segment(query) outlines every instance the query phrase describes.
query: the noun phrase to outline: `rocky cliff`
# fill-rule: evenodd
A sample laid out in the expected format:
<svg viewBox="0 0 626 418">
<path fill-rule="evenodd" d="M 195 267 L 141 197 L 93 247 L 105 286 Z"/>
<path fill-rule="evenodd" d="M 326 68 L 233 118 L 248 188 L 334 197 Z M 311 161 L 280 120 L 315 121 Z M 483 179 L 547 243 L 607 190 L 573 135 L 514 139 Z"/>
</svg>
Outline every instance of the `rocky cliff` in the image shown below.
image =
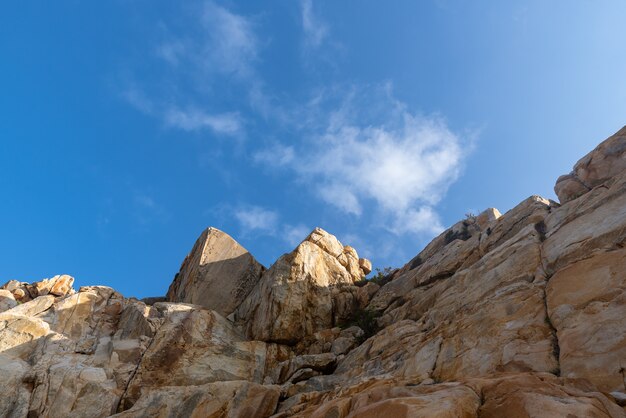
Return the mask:
<svg viewBox="0 0 626 418">
<path fill-rule="evenodd" d="M 533 195 L 503 215 L 493 208 L 462 220 L 444 232 L 405 265 L 375 283 L 363 279 L 371 270 L 371 263 L 318 227 L 294 249 L 265 270 L 252 255 L 228 235 L 211 227 L 202 233 L 164 297 L 141 300 L 126 298 L 107 286 L 89 286 L 74 290 L 72 277 L 64 275 L 34 283 L 8 282 L 0 290 L 0 417 L 148 417 L 479 417 L 626 417 L 626 131 L 625 127 L 578 162 L 571 173 L 559 178 L 555 187 L 560 203 Z"/>
</svg>

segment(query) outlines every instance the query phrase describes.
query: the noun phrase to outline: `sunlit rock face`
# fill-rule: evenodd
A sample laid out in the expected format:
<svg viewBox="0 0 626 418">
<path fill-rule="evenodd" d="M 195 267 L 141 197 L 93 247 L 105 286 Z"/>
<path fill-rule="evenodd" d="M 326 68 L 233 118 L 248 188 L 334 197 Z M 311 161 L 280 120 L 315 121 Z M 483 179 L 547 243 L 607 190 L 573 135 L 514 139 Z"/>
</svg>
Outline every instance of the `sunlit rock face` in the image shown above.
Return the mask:
<svg viewBox="0 0 626 418">
<path fill-rule="evenodd" d="M 188 303 L 200 305 L 226 316 L 233 312 L 238 305 L 244 300 L 258 281 L 264 268 L 254 258 L 248 251 L 227 234 L 215 228 L 207 228 L 201 235 L 196 242 L 190 253 L 183 262 L 180 271 L 176 276 L 167 293 L 167 301 Z"/>
<path fill-rule="evenodd" d="M 266 270 L 229 235 L 210 227 L 201 234 L 164 298 L 128 299 L 104 285 L 73 289 L 73 277 L 62 275 L 32 283 L 11 280 L 0 288 L 0 417 L 154 417 L 557 417 L 626 417 L 626 163 L 626 129 L 619 131 L 578 162 L 569 176 L 560 178 L 555 188 L 561 204 L 533 195 L 502 215 L 494 208 L 462 220 L 447 229 L 405 265 L 370 283 L 363 278 L 372 270 L 372 263 L 319 227 Z"/>
<path fill-rule="evenodd" d="M 255 288 L 234 314 L 233 319 L 245 329 L 250 338 L 293 345 L 306 338 L 310 337 L 317 331 L 333 327 L 347 320 L 357 307 L 358 303 L 356 295 L 358 288 L 353 284 L 365 278 L 356 250 L 351 247 L 342 245 L 334 236 L 317 227 L 294 251 L 279 258 L 263 276 Z"/>
</svg>

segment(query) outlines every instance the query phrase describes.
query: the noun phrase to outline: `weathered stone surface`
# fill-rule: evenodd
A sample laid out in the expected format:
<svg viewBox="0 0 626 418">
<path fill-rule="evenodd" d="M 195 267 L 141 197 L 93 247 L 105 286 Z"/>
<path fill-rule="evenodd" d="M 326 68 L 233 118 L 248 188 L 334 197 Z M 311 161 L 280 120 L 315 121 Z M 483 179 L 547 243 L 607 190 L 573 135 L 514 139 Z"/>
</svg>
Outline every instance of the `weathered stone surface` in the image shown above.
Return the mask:
<svg viewBox="0 0 626 418">
<path fill-rule="evenodd" d="M 0 289 L 0 313 L 15 307 L 16 305 L 17 307 L 17 302 L 15 299 L 14 295 L 8 290 L 4 289 Z"/>
<path fill-rule="evenodd" d="M 58 275 L 51 278 L 42 280 L 31 284 L 14 280 L 12 280 L 4 284 L 0 289 L 9 290 L 13 295 L 15 299 L 21 302 L 26 302 L 34 299 L 40 296 L 44 296 L 49 294 L 58 297 L 64 296 L 75 292 L 72 287 L 74 280 L 74 278 L 68 275 Z"/>
<path fill-rule="evenodd" d="M 207 228 L 201 235 L 196 242 L 191 252 L 185 259 L 179 272 L 170 286 L 166 297 L 168 301 L 188 303 L 200 305 L 213 310 L 224 316 L 230 315 L 246 297 L 258 281 L 264 268 L 254 258 L 250 253 L 227 234 L 215 228 Z"/>
<path fill-rule="evenodd" d="M 559 177 L 555 186 L 555 192 L 562 203 L 566 203 L 579 197 L 596 187 L 605 183 L 626 170 L 626 126 L 615 134 L 604 141 L 588 154 L 576 163 L 573 170 L 570 174 Z"/>
<path fill-rule="evenodd" d="M 359 261 L 359 266 L 363 272 L 364 275 L 368 275 L 372 270 L 372 264 L 370 260 L 364 258 L 360 258 Z"/>
<path fill-rule="evenodd" d="M 247 417 L 268 417 L 274 413 L 280 394 L 280 387 L 267 385 L 263 386 L 245 381 L 227 381 L 196 386 L 195 385 L 167 387 L 149 390 L 131 409 L 113 416 L 120 418 L 167 417 L 173 418 L 208 417 L 242 418 Z"/>
<path fill-rule="evenodd" d="M 336 365 L 336 355 L 329 353 L 322 353 L 324 354 L 303 355 L 281 362 L 268 374 L 271 382 L 279 384 L 285 383 L 286 381 L 293 380 L 294 374 L 303 369 L 310 369 L 325 374 L 329 374 L 333 372 Z"/>
<path fill-rule="evenodd" d="M 550 279 L 547 289 L 547 302 L 551 320 L 557 330 L 560 349 L 560 368 L 562 377 L 585 378 L 592 382 L 599 388 L 606 391 L 624 390 L 626 384 L 624 370 L 626 354 L 626 250 L 622 249 L 597 255 L 591 258 L 577 262 L 559 271 Z"/>
<path fill-rule="evenodd" d="M 545 220 L 546 228 L 546 240 L 543 246 L 545 261 L 546 273 L 551 274 L 572 263 L 589 257 L 593 254 L 616 249 L 626 244 L 626 170 L 611 180 L 610 186 L 597 187 L 581 197 L 552 210 Z"/>
<path fill-rule="evenodd" d="M 344 246 L 333 236 L 317 227 L 294 251 L 281 257 L 263 276 L 259 283 L 233 315 L 234 321 L 243 325 L 250 338 L 293 345 L 319 330 L 333 327 L 351 314 L 357 304 L 355 295 L 358 289 L 352 284 L 365 276 L 358 265 L 358 256 L 353 248 Z"/>
<path fill-rule="evenodd" d="M 419 254 L 402 268 L 393 274 L 392 280 L 378 291 L 369 304 L 370 309 L 378 311 L 384 311 L 400 299 L 401 303 L 405 296 L 416 287 L 430 284 L 451 277 L 456 271 L 477 261 L 480 255 L 478 251 L 481 234 L 481 228 L 486 228 L 499 217 L 499 212 L 494 209 L 488 209 L 476 217 L 471 217 L 455 224 L 436 238 Z"/>
<path fill-rule="evenodd" d="M 143 354 L 141 363 L 134 374 L 122 401 L 122 408 L 126 409 L 133 405 L 145 391 L 168 386 L 196 386 L 219 381 L 245 380 L 261 383 L 269 367 L 277 363 L 284 355 L 279 347 L 256 341 L 246 341 L 245 337 L 228 321 L 215 312 L 191 305 L 166 303 L 156 303 L 153 308 L 159 310 L 165 319 L 156 332 L 148 348 Z"/>
<path fill-rule="evenodd" d="M 296 402 L 283 402 L 275 418 L 298 417 L 391 417 L 406 418 L 421 417 L 425 418 L 436 417 L 448 418 L 467 417 L 625 417 L 624 410 L 605 395 L 594 390 L 583 382 L 569 381 L 546 374 L 514 374 L 488 379 L 471 379 L 460 382 L 428 385 L 415 385 L 410 379 L 396 380 L 390 379 L 372 380 L 322 393 L 305 393 L 293 398 Z"/>
</svg>

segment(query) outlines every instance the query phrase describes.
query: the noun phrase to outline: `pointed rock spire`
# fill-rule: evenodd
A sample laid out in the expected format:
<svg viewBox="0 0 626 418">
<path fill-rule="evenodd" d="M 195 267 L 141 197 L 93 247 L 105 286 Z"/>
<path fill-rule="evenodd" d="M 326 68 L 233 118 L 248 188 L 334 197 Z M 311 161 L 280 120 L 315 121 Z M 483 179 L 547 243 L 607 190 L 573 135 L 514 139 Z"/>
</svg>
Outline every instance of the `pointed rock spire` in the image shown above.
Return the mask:
<svg viewBox="0 0 626 418">
<path fill-rule="evenodd" d="M 213 310 L 224 316 L 229 315 L 246 297 L 259 280 L 264 267 L 254 259 L 252 255 L 229 235 L 215 228 L 208 228 L 202 232 L 190 253 L 183 262 L 180 270 L 171 284 L 167 293 L 167 301 L 188 303 L 200 305 Z"/>
</svg>

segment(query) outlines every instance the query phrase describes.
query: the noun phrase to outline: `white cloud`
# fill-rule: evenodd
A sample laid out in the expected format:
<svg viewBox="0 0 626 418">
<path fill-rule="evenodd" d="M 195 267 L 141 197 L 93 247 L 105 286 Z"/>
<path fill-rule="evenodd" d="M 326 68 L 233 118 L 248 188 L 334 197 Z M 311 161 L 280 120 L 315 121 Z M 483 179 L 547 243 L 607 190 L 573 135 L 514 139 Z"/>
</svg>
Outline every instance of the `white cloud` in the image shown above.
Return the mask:
<svg viewBox="0 0 626 418">
<path fill-rule="evenodd" d="M 253 156 L 254 161 L 258 163 L 267 164 L 273 167 L 278 166 L 285 166 L 291 163 L 295 157 L 293 146 L 282 146 L 279 144 L 275 144 L 267 148 L 256 152 Z"/>
<path fill-rule="evenodd" d="M 257 206 L 250 206 L 252 207 L 243 208 L 235 211 L 234 215 L 242 227 L 246 232 L 257 231 L 263 232 L 272 235 L 275 233 L 278 225 L 278 215 L 276 212 Z"/>
<path fill-rule="evenodd" d="M 432 207 L 427 206 L 423 206 L 418 209 L 409 209 L 399 213 L 391 229 L 391 230 L 397 234 L 408 232 L 416 234 L 423 234 L 436 235 L 440 233 L 445 229 L 442 225 L 438 216 Z"/>
<path fill-rule="evenodd" d="M 362 211 L 362 208 L 358 198 L 355 193 L 353 185 L 345 181 L 337 181 L 337 179 L 330 179 L 330 181 L 326 180 L 326 182 L 317 186 L 317 193 L 326 202 L 337 207 L 345 212 L 356 215 L 361 215 Z M 321 173 L 316 173 L 317 175 Z"/>
<path fill-rule="evenodd" d="M 251 63 L 257 58 L 257 47 L 258 43 L 251 20 L 243 16 L 234 13 L 212 2 L 207 2 L 201 19 L 207 36 L 206 42 L 202 47 L 205 66 L 215 67 L 222 72 L 235 73 L 244 77 L 249 76 L 252 70 Z"/>
<path fill-rule="evenodd" d="M 314 134 L 299 148 L 294 150 L 293 146 L 285 147 L 284 152 L 292 156 L 286 165 L 299 175 L 300 180 L 312 185 L 322 199 L 346 213 L 359 216 L 366 210 L 376 210 L 388 230 L 394 233 L 436 234 L 442 230 L 441 222 L 433 207 L 444 197 L 448 187 L 458 176 L 465 151 L 460 138 L 450 130 L 442 119 L 435 117 L 423 117 L 406 112 L 406 106 L 389 96 L 382 97 L 370 97 L 369 101 L 358 95 L 349 95 L 337 111 L 328 113 L 325 129 L 319 134 Z M 387 110 L 381 114 L 374 110 L 378 118 L 370 117 L 370 102 L 374 102 Z M 281 153 L 273 150 L 274 156 Z"/>
<path fill-rule="evenodd" d="M 321 20 L 317 19 L 313 12 L 313 0 L 302 0 L 301 5 L 302 25 L 305 36 L 305 41 L 308 46 L 317 47 L 321 45 L 328 35 L 328 27 Z"/>
<path fill-rule="evenodd" d="M 147 226 L 149 224 L 156 221 L 165 222 L 169 217 L 168 212 L 151 196 L 141 192 L 135 191 L 132 196 L 132 212 L 139 225 Z"/>
<path fill-rule="evenodd" d="M 169 126 L 176 127 L 186 131 L 193 131 L 208 128 L 219 134 L 223 134 L 234 135 L 242 131 L 242 123 L 240 115 L 235 112 L 216 114 L 209 114 L 196 109 L 183 110 L 174 108 L 167 111 L 164 115 L 165 123 Z"/>
<path fill-rule="evenodd" d="M 165 27 L 166 37 L 156 48 L 156 55 L 166 62 L 167 78 L 161 81 L 158 86 L 151 89 L 138 87 L 142 83 L 137 83 L 123 93 L 124 98 L 133 106 L 145 114 L 162 119 L 166 125 L 188 131 L 200 130 L 206 128 L 220 134 L 234 135 L 243 131 L 244 127 L 239 112 L 222 112 L 214 113 L 204 110 L 206 103 L 212 103 L 209 95 L 217 83 L 231 84 L 236 81 L 245 86 L 255 85 L 259 84 L 253 67 L 258 55 L 258 42 L 252 19 L 236 14 L 210 1 L 204 3 L 198 13 L 190 18 L 184 33 L 171 33 L 169 28 Z M 193 88 L 194 94 L 180 94 L 189 87 Z"/>
<path fill-rule="evenodd" d="M 137 109 L 143 113 L 148 114 L 152 114 L 154 111 L 154 105 L 151 100 L 144 95 L 140 90 L 135 87 L 127 88 L 122 94 L 123 98 L 130 104 Z"/>
<path fill-rule="evenodd" d="M 283 230 L 282 237 L 288 244 L 294 247 L 296 246 L 304 240 L 313 229 L 301 224 L 297 225 L 285 225 Z"/>
</svg>

